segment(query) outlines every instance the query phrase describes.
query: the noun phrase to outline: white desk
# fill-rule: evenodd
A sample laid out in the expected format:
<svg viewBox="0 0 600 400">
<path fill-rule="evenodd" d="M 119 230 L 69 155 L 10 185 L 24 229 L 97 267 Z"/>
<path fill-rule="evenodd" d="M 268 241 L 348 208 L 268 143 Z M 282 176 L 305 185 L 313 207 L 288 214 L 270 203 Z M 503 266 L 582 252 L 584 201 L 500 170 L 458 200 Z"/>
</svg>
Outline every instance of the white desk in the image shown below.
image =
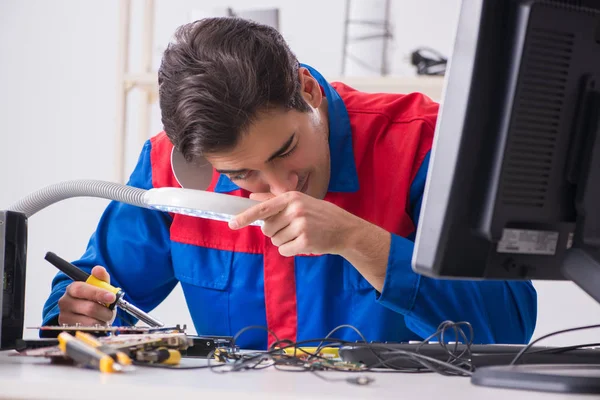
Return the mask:
<svg viewBox="0 0 600 400">
<path fill-rule="evenodd" d="M 0 352 L 0 398 L 21 399 L 55 399 L 70 400 L 99 399 L 103 400 L 118 399 L 186 399 L 203 400 L 276 398 L 281 399 L 430 399 L 438 398 L 448 400 L 483 399 L 487 400 L 524 399 L 530 400 L 587 399 L 591 397 L 485 388 L 472 385 L 468 378 L 443 376 L 432 374 L 367 373 L 376 380 L 368 386 L 355 386 L 344 381 L 336 382 L 325 381 L 310 373 L 277 371 L 272 368 L 260 371 L 252 371 L 218 374 L 205 369 L 193 370 L 169 370 L 154 368 L 136 367 L 135 371 L 118 374 L 103 374 L 96 371 L 67 366 L 51 365 L 47 359 L 9 356 L 11 352 Z M 321 374 L 331 377 L 343 377 L 346 373 L 329 372 Z M 185 362 L 201 363 L 205 360 L 185 359 Z"/>
</svg>

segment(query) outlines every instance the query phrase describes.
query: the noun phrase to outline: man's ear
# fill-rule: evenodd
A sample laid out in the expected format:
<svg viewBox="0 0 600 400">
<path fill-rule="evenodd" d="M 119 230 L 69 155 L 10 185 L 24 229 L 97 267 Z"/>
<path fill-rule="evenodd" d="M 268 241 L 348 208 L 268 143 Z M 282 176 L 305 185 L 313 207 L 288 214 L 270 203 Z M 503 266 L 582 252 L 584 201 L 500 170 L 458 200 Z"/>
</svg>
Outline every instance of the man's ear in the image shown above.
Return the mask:
<svg viewBox="0 0 600 400">
<path fill-rule="evenodd" d="M 314 108 L 318 108 L 321 104 L 323 100 L 323 96 L 320 85 L 316 80 L 310 73 L 308 69 L 304 67 L 300 67 L 298 71 L 299 78 L 301 85 L 301 92 L 302 96 L 306 102 Z"/>
</svg>

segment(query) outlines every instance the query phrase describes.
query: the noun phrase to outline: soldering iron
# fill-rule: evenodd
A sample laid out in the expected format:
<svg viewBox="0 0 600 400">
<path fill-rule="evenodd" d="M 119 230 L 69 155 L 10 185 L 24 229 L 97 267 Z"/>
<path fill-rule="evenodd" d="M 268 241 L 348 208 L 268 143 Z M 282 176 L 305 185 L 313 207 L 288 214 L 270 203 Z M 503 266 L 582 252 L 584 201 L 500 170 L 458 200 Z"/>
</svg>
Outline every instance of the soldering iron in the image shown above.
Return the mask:
<svg viewBox="0 0 600 400">
<path fill-rule="evenodd" d="M 97 278 L 51 252 L 47 252 L 45 258 L 49 262 L 72 279 L 75 281 L 82 281 L 115 294 L 116 299 L 113 303 L 105 305 L 112 311 L 116 306 L 145 323 L 151 327 L 164 327 L 163 323 L 148 314 L 125 300 L 124 299 L 125 293 L 119 288 L 113 286 L 108 283 Z"/>
</svg>

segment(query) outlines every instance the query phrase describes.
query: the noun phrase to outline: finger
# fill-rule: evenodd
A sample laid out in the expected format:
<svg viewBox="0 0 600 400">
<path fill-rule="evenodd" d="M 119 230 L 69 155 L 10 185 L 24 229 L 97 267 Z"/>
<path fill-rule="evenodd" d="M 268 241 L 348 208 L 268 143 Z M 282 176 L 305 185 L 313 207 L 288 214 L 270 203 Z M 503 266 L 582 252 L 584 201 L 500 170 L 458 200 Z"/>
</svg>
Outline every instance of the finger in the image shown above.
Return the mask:
<svg viewBox="0 0 600 400">
<path fill-rule="evenodd" d="M 283 245 L 296 239 L 302 232 L 298 227 L 299 224 L 295 221 L 294 221 L 279 231 L 271 237 L 271 241 L 275 246 L 279 247 Z"/>
<path fill-rule="evenodd" d="M 78 301 L 73 301 L 65 311 L 70 313 L 77 314 L 95 319 L 100 321 L 107 322 L 111 320 L 113 316 L 113 311 L 109 309 L 105 306 L 96 302 L 87 300 L 76 300 Z"/>
<path fill-rule="evenodd" d="M 100 266 L 95 266 L 92 270 L 92 275 L 99 279 L 108 283 L 110 283 L 110 276 L 104 267 Z"/>
<path fill-rule="evenodd" d="M 310 252 L 306 250 L 306 245 L 301 237 L 296 237 L 296 238 L 281 245 L 278 248 L 279 253 L 283 256 L 288 257 L 294 256 L 300 254 L 310 254 Z"/>
<path fill-rule="evenodd" d="M 67 287 L 66 292 L 68 295 L 74 298 L 79 299 L 89 300 L 102 303 L 106 303 L 110 304 L 114 302 L 116 298 L 115 294 L 103 289 L 94 286 L 84 282 L 74 282 Z"/>
<path fill-rule="evenodd" d="M 239 214 L 229 222 L 229 227 L 232 229 L 239 229 L 247 226 L 257 220 L 264 220 L 279 213 L 287 206 L 289 199 L 287 196 L 278 196 L 276 197 L 253 206 Z"/>
<path fill-rule="evenodd" d="M 265 220 L 261 229 L 264 234 L 269 237 L 274 237 L 278 232 L 292 224 L 297 225 L 297 228 L 306 228 L 306 206 L 300 201 L 293 201 L 281 212 Z"/>
<path fill-rule="evenodd" d="M 60 325 L 66 324 L 67 325 L 74 325 L 79 324 L 82 326 L 108 325 L 106 322 L 89 317 L 82 315 L 67 312 L 61 313 L 59 315 L 58 321 Z"/>
<path fill-rule="evenodd" d="M 276 197 L 276 196 L 271 193 L 265 192 L 267 193 L 251 193 L 249 197 L 250 197 L 250 199 L 258 201 L 265 201 L 273 198 Z"/>
<path fill-rule="evenodd" d="M 65 294 L 58 302 L 59 309 L 61 313 L 70 313 L 83 315 L 106 322 L 111 320 L 113 318 L 114 310 L 110 310 L 104 305 L 91 300 L 87 300 L 77 299 Z"/>
<path fill-rule="evenodd" d="M 276 215 L 265 220 L 263 225 L 261 229 L 264 235 L 271 238 L 275 236 L 278 232 L 287 227 L 293 222 L 293 218 L 290 217 L 287 212 L 283 211 Z"/>
</svg>

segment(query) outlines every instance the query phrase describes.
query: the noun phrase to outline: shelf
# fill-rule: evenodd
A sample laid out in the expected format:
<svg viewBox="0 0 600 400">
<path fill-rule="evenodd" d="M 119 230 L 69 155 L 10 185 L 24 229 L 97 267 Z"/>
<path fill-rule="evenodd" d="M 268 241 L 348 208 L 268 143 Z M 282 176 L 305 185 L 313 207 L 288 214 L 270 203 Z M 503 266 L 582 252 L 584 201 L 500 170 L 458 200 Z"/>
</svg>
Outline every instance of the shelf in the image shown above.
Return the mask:
<svg viewBox="0 0 600 400">
<path fill-rule="evenodd" d="M 366 92 L 393 93 L 405 93 L 420 92 L 430 97 L 435 101 L 440 101 L 442 93 L 444 78 L 436 76 L 396 77 L 391 76 L 383 77 L 327 77 L 328 81 L 333 82 L 342 82 L 358 90 Z M 124 79 L 127 90 L 138 88 L 151 91 L 153 94 L 157 94 L 157 76 L 153 73 L 147 73 L 143 74 L 126 74 Z"/>
<path fill-rule="evenodd" d="M 150 89 L 156 92 L 157 88 L 157 78 L 156 74 L 150 73 L 142 73 L 140 74 L 125 74 L 124 79 L 125 87 L 128 89 L 132 89 L 136 87 L 141 87 L 146 89 Z"/>
<path fill-rule="evenodd" d="M 337 77 L 327 78 L 331 82 L 338 81 L 350 86 L 357 90 L 373 93 L 399 93 L 403 94 L 419 92 L 424 94 L 439 102 L 441 99 L 444 81 L 444 78 L 439 76 L 417 76 L 411 77 L 387 76 L 385 77 Z"/>
</svg>

